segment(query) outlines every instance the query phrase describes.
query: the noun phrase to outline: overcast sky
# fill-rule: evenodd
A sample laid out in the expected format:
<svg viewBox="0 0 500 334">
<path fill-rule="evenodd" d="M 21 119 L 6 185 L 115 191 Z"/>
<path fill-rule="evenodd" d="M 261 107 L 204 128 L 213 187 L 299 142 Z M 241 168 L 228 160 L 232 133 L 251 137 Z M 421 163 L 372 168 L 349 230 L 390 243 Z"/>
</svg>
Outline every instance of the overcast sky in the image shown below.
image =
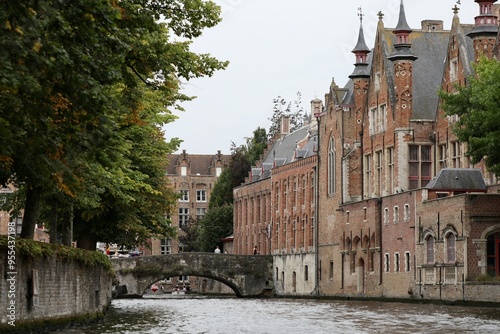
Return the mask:
<svg viewBox="0 0 500 334">
<path fill-rule="evenodd" d="M 185 85 L 185 94 L 198 96 L 195 100 L 184 104 L 185 112 L 178 113 L 179 119 L 165 127 L 166 138 L 178 137 L 183 140 L 178 152 L 185 150 L 191 154 L 214 154 L 220 149 L 225 155 L 230 153 L 231 140 L 238 145 L 245 143 L 244 137 L 250 137 L 258 126 L 269 129 L 273 106 L 273 99 L 280 96 L 291 102 L 297 100 L 297 92 L 301 92 L 304 111 L 310 112 L 310 101 L 316 97 L 323 100 L 333 78 L 339 86 L 344 86 L 353 70 L 355 58 L 351 51 L 356 44 L 359 28 L 358 7 L 362 8 L 365 39 L 368 46 L 373 47 L 379 10 L 383 13 L 385 27 L 394 28 L 397 24 L 400 0 L 215 0 L 222 8 L 222 22 L 207 31 L 192 44 L 192 51 L 200 53 L 209 53 L 221 60 L 230 60 L 227 70 L 217 72 L 213 77 L 193 80 Z M 453 16 L 452 8 L 457 0 L 404 0 L 405 10 L 408 23 L 412 29 L 420 29 L 420 21 L 427 19 L 444 20 L 444 29 L 450 29 Z M 459 16 L 462 23 L 472 23 L 480 8 L 473 0 L 461 0 Z"/>
</svg>

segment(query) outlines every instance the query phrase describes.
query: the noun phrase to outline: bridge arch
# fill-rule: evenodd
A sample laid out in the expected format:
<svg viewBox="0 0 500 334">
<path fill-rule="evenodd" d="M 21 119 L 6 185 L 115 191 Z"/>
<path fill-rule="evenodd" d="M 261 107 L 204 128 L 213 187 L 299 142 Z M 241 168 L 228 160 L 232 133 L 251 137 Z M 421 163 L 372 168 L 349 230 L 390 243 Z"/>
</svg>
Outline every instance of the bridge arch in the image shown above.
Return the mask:
<svg viewBox="0 0 500 334">
<path fill-rule="evenodd" d="M 115 271 L 116 281 L 114 288 L 114 297 L 131 296 L 141 296 L 150 284 L 164 278 L 184 275 L 204 277 L 219 281 L 230 287 L 235 293 L 237 297 L 255 297 L 273 291 L 272 256 L 261 255 L 257 256 L 249 255 L 218 254 L 210 253 L 179 253 L 166 255 L 146 256 L 127 258 L 111 259 Z"/>
</svg>

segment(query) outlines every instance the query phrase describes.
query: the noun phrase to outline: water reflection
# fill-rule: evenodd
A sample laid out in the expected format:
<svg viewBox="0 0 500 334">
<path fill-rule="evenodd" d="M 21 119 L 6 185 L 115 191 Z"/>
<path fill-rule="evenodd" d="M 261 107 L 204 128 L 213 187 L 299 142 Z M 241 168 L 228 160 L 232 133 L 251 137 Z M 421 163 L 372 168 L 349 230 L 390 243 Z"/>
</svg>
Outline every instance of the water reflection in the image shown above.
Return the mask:
<svg viewBox="0 0 500 334">
<path fill-rule="evenodd" d="M 68 334 L 81 333 L 95 334 L 100 333 L 203 333 L 207 334 L 216 333 L 284 333 L 288 334 L 301 333 L 422 333 L 500 333 L 500 310 L 491 308 L 470 308 L 438 305 L 345 301 L 329 301 L 282 299 L 190 298 L 181 299 L 137 299 L 115 300 L 105 319 L 101 323 L 81 328 L 75 328 L 63 332 Z"/>
</svg>

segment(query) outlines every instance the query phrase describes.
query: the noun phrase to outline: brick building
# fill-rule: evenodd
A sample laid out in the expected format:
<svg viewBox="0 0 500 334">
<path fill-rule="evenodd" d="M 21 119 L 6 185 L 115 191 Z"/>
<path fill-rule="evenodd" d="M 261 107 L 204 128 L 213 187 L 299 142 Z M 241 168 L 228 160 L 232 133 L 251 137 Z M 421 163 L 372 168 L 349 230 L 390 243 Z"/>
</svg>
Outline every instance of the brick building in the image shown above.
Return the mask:
<svg viewBox="0 0 500 334">
<path fill-rule="evenodd" d="M 316 143 L 315 154 L 305 157 L 301 164 L 295 157 L 296 148 L 284 146 L 277 141 L 264 157 L 260 175 L 256 167 L 247 183 L 235 189 L 235 248 L 245 255 L 251 243 L 260 240 L 259 234 L 270 232 L 270 248 L 275 259 L 277 294 L 350 296 L 500 301 L 500 286 L 493 283 L 478 284 L 478 278 L 500 276 L 500 200 L 496 176 L 488 172 L 482 162 L 473 166 L 466 156 L 467 146 L 458 141 L 452 129 L 457 117 L 445 116 L 437 92 L 441 89 L 448 92 L 454 92 L 454 84 L 466 84 L 467 77 L 474 74 L 472 64 L 482 55 L 491 57 L 499 50 L 498 35 L 498 6 L 495 0 L 478 0 L 478 13 L 473 24 L 461 24 L 458 7 L 454 6 L 451 30 L 445 30 L 441 20 L 423 20 L 420 29 L 409 27 L 402 0 L 396 28 L 386 28 L 380 11 L 374 46 L 370 48 L 366 45 L 361 20 L 357 43 L 354 49 L 355 67 L 344 88 L 339 88 L 333 81 L 323 101 L 312 100 L 312 114 L 317 122 L 309 124 L 310 143 Z M 262 218 L 254 219 L 256 187 L 270 199 L 271 211 L 266 218 L 267 229 L 262 229 Z M 305 174 L 306 197 L 317 198 L 317 204 L 303 206 L 306 211 L 295 214 L 294 205 Z M 306 138 L 299 134 L 292 133 L 282 137 L 282 143 L 295 137 Z"/>
<path fill-rule="evenodd" d="M 218 177 L 228 165 L 230 160 L 230 156 L 225 156 L 219 151 L 214 155 L 202 155 L 188 154 L 184 149 L 181 154 L 172 154 L 169 158 L 170 160 L 167 172 L 167 176 L 173 189 L 181 195 L 173 212 L 170 213 L 172 224 L 177 230 L 179 234 L 184 233 L 180 229 L 181 226 L 197 220 L 203 218 L 208 208 L 211 193 Z M 152 240 L 149 248 L 144 249 L 144 255 L 174 254 L 183 251 L 183 245 L 175 238 L 158 239 Z M 172 278 L 168 283 L 177 284 L 179 280 L 186 283 L 191 281 L 189 277 L 182 277 L 178 278 Z"/>
</svg>

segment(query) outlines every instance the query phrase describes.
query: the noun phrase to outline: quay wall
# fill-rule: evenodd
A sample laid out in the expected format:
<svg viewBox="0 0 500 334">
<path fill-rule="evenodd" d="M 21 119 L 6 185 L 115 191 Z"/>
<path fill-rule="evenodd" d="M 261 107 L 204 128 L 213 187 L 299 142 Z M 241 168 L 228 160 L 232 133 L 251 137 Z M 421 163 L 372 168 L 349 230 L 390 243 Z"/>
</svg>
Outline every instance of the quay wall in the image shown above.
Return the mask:
<svg viewBox="0 0 500 334">
<path fill-rule="evenodd" d="M 93 321 L 103 316 L 111 301 L 112 271 L 108 259 L 102 254 L 69 247 L 40 243 L 28 240 L 9 240 L 5 237 L 0 237 L 0 306 L 2 310 L 0 314 L 0 333 L 12 332 L 21 333 L 25 332 L 36 333 L 68 325 Z"/>
</svg>

